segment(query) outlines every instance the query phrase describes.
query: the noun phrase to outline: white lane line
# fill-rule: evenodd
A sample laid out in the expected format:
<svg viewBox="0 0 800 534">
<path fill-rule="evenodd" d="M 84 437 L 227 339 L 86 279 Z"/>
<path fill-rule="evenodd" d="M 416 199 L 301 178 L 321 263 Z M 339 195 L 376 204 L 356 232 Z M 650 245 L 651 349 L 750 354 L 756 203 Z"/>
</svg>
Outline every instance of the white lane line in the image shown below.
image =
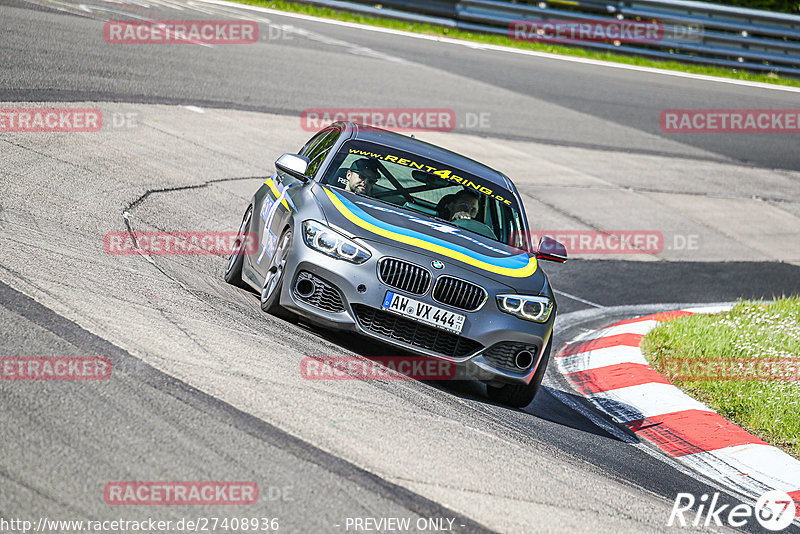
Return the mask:
<svg viewBox="0 0 800 534">
<path fill-rule="evenodd" d="M 84 4 L 79 4 L 75 5 L 55 0 L 48 0 L 44 2 L 38 2 L 34 0 L 22 0 L 28 3 L 41 6 L 92 19 L 107 22 L 113 20 L 101 13 L 108 13 L 120 15 L 144 22 L 152 22 L 155 27 L 164 27 L 164 25 L 155 20 L 135 14 L 109 8 Z M 208 48 L 214 48 L 214 45 L 178 36 L 180 38 L 191 44 L 202 46 Z"/>
<path fill-rule="evenodd" d="M 554 290 L 554 294 L 555 293 L 559 294 L 576 301 L 598 308 L 605 308 L 605 306 L 592 302 L 570 294 L 559 290 Z"/>
<path fill-rule="evenodd" d="M 233 3 L 222 0 L 195 0 L 195 1 L 247 10 L 255 11 L 302 20 L 374 32 L 463 46 L 472 49 L 503 52 L 569 62 L 640 72 L 670 76 L 695 80 L 734 85 L 785 92 L 800 93 L 800 87 L 785 86 L 725 78 L 647 67 L 555 54 L 473 42 L 444 37 L 431 36 L 398 30 L 317 17 L 254 6 Z"/>
<path fill-rule="evenodd" d="M 241 13 L 229 8 L 235 8 L 254 7 L 239 4 L 204 2 L 204 0 L 188 0 L 186 6 L 201 12 L 220 14 L 245 20 L 250 20 L 263 23 L 288 34 L 294 34 L 307 39 L 328 45 L 342 47 L 352 54 L 407 65 L 415 64 L 404 59 L 374 50 L 351 42 L 338 39 L 288 24 L 278 24 L 267 18 Z M 214 11 L 204 8 L 198 3 L 204 3 L 221 8 Z M 264 9 L 271 14 L 279 14 L 284 13 L 259 7 L 256 11 Z"/>
</svg>

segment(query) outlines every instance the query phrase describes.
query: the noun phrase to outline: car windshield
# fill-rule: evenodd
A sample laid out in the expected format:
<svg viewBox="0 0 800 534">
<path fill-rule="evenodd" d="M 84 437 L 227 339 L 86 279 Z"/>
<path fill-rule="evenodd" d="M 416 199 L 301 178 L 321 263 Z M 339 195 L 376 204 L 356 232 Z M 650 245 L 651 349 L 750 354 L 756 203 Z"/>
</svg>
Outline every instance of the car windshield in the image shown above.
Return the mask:
<svg viewBox="0 0 800 534">
<path fill-rule="evenodd" d="M 336 187 L 348 189 L 348 171 L 352 170 L 358 174 L 368 178 L 371 186 L 365 190 L 356 188 L 351 190 L 392 205 L 442 220 L 466 230 L 523 250 L 528 250 L 523 219 L 517 201 L 511 192 L 498 185 L 442 163 L 381 145 L 359 141 L 347 141 L 336 155 L 321 182 Z"/>
</svg>

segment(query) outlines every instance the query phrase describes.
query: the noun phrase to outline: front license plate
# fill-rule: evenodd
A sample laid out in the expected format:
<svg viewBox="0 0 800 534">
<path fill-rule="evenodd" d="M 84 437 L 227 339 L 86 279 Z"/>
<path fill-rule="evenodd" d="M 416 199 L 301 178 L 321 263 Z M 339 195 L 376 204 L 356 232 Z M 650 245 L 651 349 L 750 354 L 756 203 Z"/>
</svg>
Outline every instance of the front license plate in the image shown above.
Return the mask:
<svg viewBox="0 0 800 534">
<path fill-rule="evenodd" d="M 409 298 L 391 291 L 387 291 L 382 306 L 382 308 L 443 329 L 459 334 L 463 327 L 465 316 L 461 314 L 456 313 Z"/>
</svg>

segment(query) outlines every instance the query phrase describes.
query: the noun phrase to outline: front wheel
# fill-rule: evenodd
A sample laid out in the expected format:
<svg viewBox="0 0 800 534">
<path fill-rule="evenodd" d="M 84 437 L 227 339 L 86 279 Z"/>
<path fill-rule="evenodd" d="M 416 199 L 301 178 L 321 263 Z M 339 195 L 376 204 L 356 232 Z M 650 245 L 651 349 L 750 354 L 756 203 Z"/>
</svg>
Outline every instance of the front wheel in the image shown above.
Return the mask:
<svg viewBox="0 0 800 534">
<path fill-rule="evenodd" d="M 247 244 L 248 235 L 247 234 L 253 210 L 252 205 L 248 207 L 245 213 L 230 256 L 229 256 L 224 277 L 226 282 L 235 286 L 245 289 L 249 289 L 242 279 L 242 272 L 244 256 L 248 249 Z"/>
<path fill-rule="evenodd" d="M 292 240 L 293 233 L 291 229 L 286 229 L 282 235 L 265 277 L 261 294 L 261 306 L 262 310 L 276 316 L 291 320 L 295 317 L 292 313 L 284 309 L 280 304 L 280 296 L 285 275 L 285 270 Z"/>
<path fill-rule="evenodd" d="M 487 392 L 490 399 L 501 404 L 516 408 L 524 408 L 532 402 L 540 387 L 549 361 L 552 344 L 552 333 L 538 367 L 530 383 L 521 385 L 513 384 L 506 384 L 502 386 L 495 386 L 487 385 Z"/>
</svg>

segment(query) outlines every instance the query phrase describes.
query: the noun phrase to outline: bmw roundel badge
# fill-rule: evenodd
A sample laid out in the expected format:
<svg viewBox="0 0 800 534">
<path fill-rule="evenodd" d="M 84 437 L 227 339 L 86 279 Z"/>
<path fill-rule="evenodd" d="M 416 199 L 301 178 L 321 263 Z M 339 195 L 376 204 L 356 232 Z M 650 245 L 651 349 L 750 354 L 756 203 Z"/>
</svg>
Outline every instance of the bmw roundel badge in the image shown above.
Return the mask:
<svg viewBox="0 0 800 534">
<path fill-rule="evenodd" d="M 437 260 L 435 260 L 431 262 L 432 267 L 439 270 L 444 268 L 444 264 L 441 262 Z"/>
</svg>

